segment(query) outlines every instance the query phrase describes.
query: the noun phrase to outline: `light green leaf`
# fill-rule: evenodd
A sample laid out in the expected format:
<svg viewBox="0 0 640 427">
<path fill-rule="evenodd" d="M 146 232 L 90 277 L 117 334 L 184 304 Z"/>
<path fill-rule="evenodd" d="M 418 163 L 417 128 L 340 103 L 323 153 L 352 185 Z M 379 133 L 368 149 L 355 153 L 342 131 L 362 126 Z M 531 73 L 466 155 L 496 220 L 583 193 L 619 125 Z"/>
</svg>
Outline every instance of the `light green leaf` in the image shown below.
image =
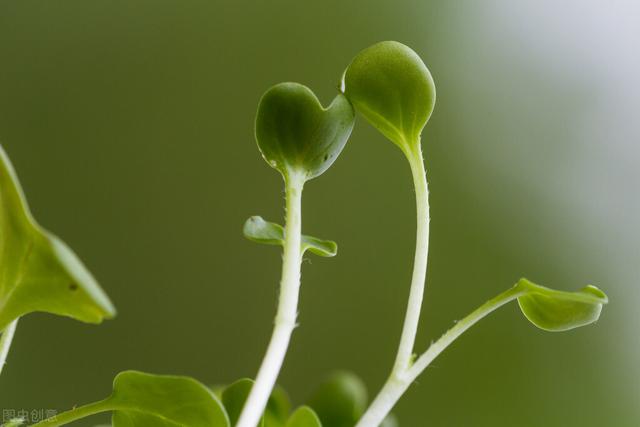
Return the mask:
<svg viewBox="0 0 640 427">
<path fill-rule="evenodd" d="M 115 379 L 111 396 L 101 401 L 78 407 L 36 424 L 31 427 L 58 427 L 103 412 L 113 411 L 112 420 L 112 427 L 183 427 L 187 426 L 210 427 L 230 427 L 228 417 L 222 405 L 212 391 L 194 379 L 180 376 L 166 376 L 154 375 L 133 371 L 127 371 L 119 374 Z"/>
<path fill-rule="evenodd" d="M 151 375 L 133 371 L 127 371 L 118 375 L 114 382 L 114 390 L 112 396 L 106 400 L 109 406 L 116 408 L 112 419 L 113 427 L 167 427 L 190 426 L 215 427 L 229 427 L 228 418 L 221 404 L 212 392 L 196 380 L 187 377 Z"/>
<path fill-rule="evenodd" d="M 310 407 L 306 406 L 302 406 L 295 411 L 291 416 L 287 422 L 285 427 L 323 427 L 316 413 Z"/>
<path fill-rule="evenodd" d="M 254 384 L 253 380 L 245 378 L 237 381 L 225 388 L 222 393 L 222 402 L 229 417 L 231 426 L 234 426 L 237 422 L 247 399 Z M 283 427 L 288 417 L 291 407 L 289 399 L 285 391 L 280 387 L 276 386 L 272 392 L 260 423 L 260 427 Z"/>
<path fill-rule="evenodd" d="M 549 331 L 565 331 L 590 324 L 598 320 L 604 304 L 608 304 L 608 296 L 597 287 L 590 285 L 576 292 L 558 291 L 534 284 L 526 279 L 521 279 L 516 286 L 526 293 L 518 298 L 519 305 L 526 318 L 539 328 Z"/>
<path fill-rule="evenodd" d="M 367 405 L 367 392 L 366 387 L 362 381 L 358 377 L 351 373 L 347 372 L 338 372 L 329 377 L 315 392 L 307 403 L 317 414 L 324 427 L 353 427 L 362 415 Z"/>
<path fill-rule="evenodd" d="M 9 420 L 9 421 L 1 426 L 2 427 L 17 427 L 21 426 L 25 424 L 25 420 L 21 418 L 16 418 Z"/>
<path fill-rule="evenodd" d="M 359 53 L 347 68 L 343 77 L 343 91 L 354 106 L 370 123 L 405 152 L 419 144 L 420 135 L 434 108 L 436 95 L 433 79 L 425 64 L 411 48 L 394 41 L 385 41 L 373 45 Z"/>
<path fill-rule="evenodd" d="M 244 236 L 248 239 L 255 242 L 272 245 L 284 245 L 284 232 L 283 227 L 276 223 L 265 221 L 261 216 L 252 216 L 245 222 L 243 230 Z M 303 235 L 301 244 L 303 253 L 308 250 L 317 255 L 325 257 L 334 257 L 337 253 L 337 245 L 334 241 L 323 240 L 307 235 Z"/>
<path fill-rule="evenodd" d="M 399 423 L 396 416 L 393 414 L 389 414 L 383 421 L 380 427 L 399 427 Z"/>
<path fill-rule="evenodd" d="M 68 246 L 55 236 L 41 228 L 34 220 L 29 210 L 15 172 L 4 150 L 0 146 L 0 330 L 4 330 L 10 322 L 26 314 L 37 311 L 46 312 L 70 317 L 87 323 L 100 323 L 103 319 L 115 316 L 115 308 L 90 273 Z"/>
<path fill-rule="evenodd" d="M 355 113 L 351 105 L 344 95 L 340 94 L 335 98 L 328 108 L 323 107 L 313 92 L 305 86 L 297 83 L 280 83 L 269 89 L 260 100 L 255 127 L 256 139 L 261 152 L 267 163 L 282 173 L 285 178 L 294 172 L 304 174 L 308 180 L 321 175 L 332 165 L 344 147 L 352 131 Z"/>
</svg>

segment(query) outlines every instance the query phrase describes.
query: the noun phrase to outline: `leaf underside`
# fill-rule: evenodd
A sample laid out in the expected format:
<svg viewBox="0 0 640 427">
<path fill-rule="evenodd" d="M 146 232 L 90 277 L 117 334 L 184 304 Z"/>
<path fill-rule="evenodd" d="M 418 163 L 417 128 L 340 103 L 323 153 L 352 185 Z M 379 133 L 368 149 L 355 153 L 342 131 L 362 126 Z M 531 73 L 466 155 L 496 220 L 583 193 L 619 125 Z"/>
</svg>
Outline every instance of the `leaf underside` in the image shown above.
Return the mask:
<svg viewBox="0 0 640 427">
<path fill-rule="evenodd" d="M 107 296 L 87 269 L 69 247 L 56 237 L 39 226 L 32 217 L 15 172 L 5 151 L 0 146 L 0 331 L 5 329 L 12 321 L 26 314 L 37 311 L 46 312 L 70 317 L 88 323 L 100 323 L 103 319 L 115 316 L 115 309 Z"/>
<path fill-rule="evenodd" d="M 558 291 L 535 284 L 525 279 L 521 279 L 516 286 L 525 293 L 518 298 L 518 304 L 525 317 L 532 323 L 539 328 L 547 331 L 556 332 L 566 331 L 593 323 L 599 319 L 603 306 L 608 303 L 608 298 L 601 290 L 594 286 L 589 285 L 579 291 L 573 292 Z"/>
</svg>

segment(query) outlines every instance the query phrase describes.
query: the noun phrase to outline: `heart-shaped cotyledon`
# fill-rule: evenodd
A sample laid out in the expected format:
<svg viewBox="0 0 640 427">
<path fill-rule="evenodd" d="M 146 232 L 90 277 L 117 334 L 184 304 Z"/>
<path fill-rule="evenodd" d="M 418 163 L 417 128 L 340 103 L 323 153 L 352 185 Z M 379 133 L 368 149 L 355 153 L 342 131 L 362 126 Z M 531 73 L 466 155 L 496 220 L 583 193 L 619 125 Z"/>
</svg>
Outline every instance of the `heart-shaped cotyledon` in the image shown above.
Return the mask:
<svg viewBox="0 0 640 427">
<path fill-rule="evenodd" d="M 346 144 L 354 125 L 355 113 L 350 103 L 344 95 L 338 94 L 328 107 L 324 108 L 313 92 L 306 86 L 296 83 L 280 83 L 269 89 L 260 100 L 256 121 L 256 139 L 260 150 L 267 163 L 282 173 L 285 179 L 292 174 L 302 174 L 306 180 L 314 178 L 325 172 L 334 162 Z"/>
</svg>

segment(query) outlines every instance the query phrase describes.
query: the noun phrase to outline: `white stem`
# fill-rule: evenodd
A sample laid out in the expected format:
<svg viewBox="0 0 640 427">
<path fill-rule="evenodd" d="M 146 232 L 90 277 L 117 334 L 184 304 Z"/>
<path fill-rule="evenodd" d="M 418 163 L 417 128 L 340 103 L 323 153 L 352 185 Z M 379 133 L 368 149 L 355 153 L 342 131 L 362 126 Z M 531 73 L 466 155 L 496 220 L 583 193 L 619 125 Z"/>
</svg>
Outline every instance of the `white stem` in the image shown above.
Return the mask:
<svg viewBox="0 0 640 427">
<path fill-rule="evenodd" d="M 12 343 L 15 332 L 17 325 L 18 321 L 16 318 L 2 333 L 0 340 L 0 373 L 1 373 L 6 362 L 7 357 Z"/>
<path fill-rule="evenodd" d="M 380 392 L 356 426 L 357 427 L 378 427 L 410 385 L 431 363 L 437 357 L 454 341 L 477 322 L 498 308 L 526 293 L 526 291 L 516 285 L 487 302 L 471 313 L 443 335 L 440 339 L 431 345 L 428 350 L 419 357 L 414 364 L 401 372 L 393 373 Z"/>
<path fill-rule="evenodd" d="M 411 365 L 423 299 L 427 269 L 429 242 L 429 225 L 430 221 L 427 180 L 420 146 L 418 142 L 416 151 L 406 153 L 410 164 L 413 177 L 416 199 L 417 221 L 416 244 L 413 273 L 405 319 L 395 363 L 392 372 L 397 373 L 404 371 Z"/>
<path fill-rule="evenodd" d="M 252 389 L 237 423 L 235 427 L 256 427 L 259 422 L 276 381 L 286 355 L 291 336 L 296 324 L 297 311 L 300 283 L 300 269 L 302 257 L 301 244 L 301 199 L 305 176 L 300 174 L 291 174 L 285 179 L 286 191 L 286 220 L 285 227 L 282 275 L 279 302 L 273 333 L 266 353 Z"/>
</svg>

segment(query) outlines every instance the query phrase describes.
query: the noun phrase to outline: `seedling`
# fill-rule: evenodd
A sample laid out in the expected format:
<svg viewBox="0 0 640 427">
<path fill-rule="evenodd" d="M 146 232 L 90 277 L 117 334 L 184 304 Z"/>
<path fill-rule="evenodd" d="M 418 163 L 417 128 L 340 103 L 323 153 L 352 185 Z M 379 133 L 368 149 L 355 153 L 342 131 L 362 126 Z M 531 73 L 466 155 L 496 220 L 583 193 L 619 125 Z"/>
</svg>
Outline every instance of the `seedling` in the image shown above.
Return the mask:
<svg viewBox="0 0 640 427">
<path fill-rule="evenodd" d="M 281 83 L 268 90 L 260 101 L 256 122 L 256 139 L 264 160 L 283 176 L 286 196 L 284 227 L 255 216 L 246 221 L 243 235 L 255 242 L 284 247 L 279 300 L 271 340 L 255 380 L 242 379 L 226 387 L 207 387 L 192 378 L 154 375 L 131 371 L 123 372 L 115 378 L 112 394 L 104 400 L 75 408 L 33 425 L 41 427 L 61 426 L 98 413 L 112 412 L 112 427 L 162 427 L 175 426 L 198 427 L 393 427 L 399 425 L 390 411 L 410 385 L 449 345 L 474 324 L 508 302 L 516 300 L 525 317 L 537 327 L 550 331 L 565 331 L 595 322 L 608 300 L 603 292 L 591 285 L 575 292 L 552 290 L 523 279 L 464 318 L 419 356 L 413 355 L 425 286 L 429 240 L 429 218 L 428 189 L 421 144 L 421 134 L 435 106 L 435 85 L 427 67 L 413 50 L 397 42 L 382 42 L 367 48 L 355 57 L 343 75 L 342 90 L 325 109 L 310 89 L 297 83 Z M 351 373 L 335 373 L 301 406 L 294 410 L 285 392 L 275 385 L 296 325 L 302 257 L 306 251 L 325 257 L 336 256 L 336 243 L 302 234 L 302 192 L 306 182 L 321 175 L 332 165 L 343 149 L 353 129 L 356 111 L 403 152 L 411 168 L 416 195 L 417 219 L 416 248 L 407 308 L 396 357 L 387 382 L 370 405 L 363 382 Z M 75 254 L 59 239 L 40 227 L 31 216 L 15 173 L 5 152 L 0 147 L 0 332 L 0 373 L 6 361 L 19 318 L 36 311 L 68 316 L 83 322 L 97 323 L 115 316 L 114 306 Z M 2 427 L 24 426 L 25 419 L 6 420 Z"/>
</svg>

